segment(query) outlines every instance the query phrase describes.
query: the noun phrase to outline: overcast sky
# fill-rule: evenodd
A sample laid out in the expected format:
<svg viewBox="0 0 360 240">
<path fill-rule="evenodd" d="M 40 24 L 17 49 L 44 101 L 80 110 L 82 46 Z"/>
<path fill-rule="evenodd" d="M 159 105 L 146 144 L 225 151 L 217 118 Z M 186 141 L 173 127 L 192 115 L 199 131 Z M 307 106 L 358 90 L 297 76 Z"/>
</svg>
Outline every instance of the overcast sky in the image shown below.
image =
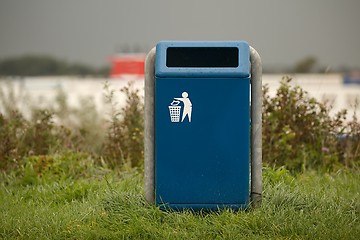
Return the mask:
<svg viewBox="0 0 360 240">
<path fill-rule="evenodd" d="M 135 47 L 140 46 L 147 51 L 160 40 L 245 40 L 258 50 L 266 67 L 288 67 L 308 56 L 315 56 L 322 65 L 334 68 L 345 67 L 360 67 L 360 0 L 251 0 L 247 1 L 235 0 L 142 0 L 0 0 L 0 59 L 10 56 L 17 56 L 25 54 L 47 54 L 68 60 L 99 65 L 106 64 L 109 57 L 125 46 Z"/>
</svg>

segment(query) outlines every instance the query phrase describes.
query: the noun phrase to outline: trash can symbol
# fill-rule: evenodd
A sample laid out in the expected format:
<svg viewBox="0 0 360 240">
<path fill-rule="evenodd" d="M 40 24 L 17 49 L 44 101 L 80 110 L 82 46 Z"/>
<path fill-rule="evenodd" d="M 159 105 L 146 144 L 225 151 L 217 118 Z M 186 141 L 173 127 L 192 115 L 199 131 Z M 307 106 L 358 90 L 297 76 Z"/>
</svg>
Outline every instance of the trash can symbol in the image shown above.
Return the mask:
<svg viewBox="0 0 360 240">
<path fill-rule="evenodd" d="M 181 106 L 177 106 L 180 104 L 180 101 L 176 101 L 174 100 L 169 107 L 170 116 L 171 122 L 180 122 L 180 118 Z"/>
</svg>

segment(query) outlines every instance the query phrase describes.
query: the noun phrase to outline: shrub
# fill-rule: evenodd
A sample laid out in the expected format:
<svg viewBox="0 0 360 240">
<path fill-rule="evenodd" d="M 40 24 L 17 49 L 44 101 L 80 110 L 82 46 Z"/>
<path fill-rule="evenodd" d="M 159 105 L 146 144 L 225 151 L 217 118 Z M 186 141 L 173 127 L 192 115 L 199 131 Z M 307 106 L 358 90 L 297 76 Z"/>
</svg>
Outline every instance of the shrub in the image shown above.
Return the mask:
<svg viewBox="0 0 360 240">
<path fill-rule="evenodd" d="M 63 155 L 67 157 L 69 152 L 85 154 L 95 160 L 97 164 L 111 168 L 133 167 L 138 168 L 143 168 L 144 104 L 138 90 L 134 90 L 131 83 L 119 91 L 110 90 L 108 82 L 104 86 L 106 100 L 110 107 L 110 116 L 107 121 L 99 115 L 93 102 L 88 99 L 82 99 L 82 108 L 75 108 L 68 105 L 66 94 L 60 90 L 53 104 L 44 108 L 31 107 L 31 102 L 27 100 L 30 117 L 26 117 L 18 109 L 18 103 L 21 99 L 10 89 L 5 92 L 0 86 L 0 106 L 3 110 L 0 114 L 0 169 L 5 170 L 20 169 L 23 165 L 23 159 L 30 161 L 32 165 L 27 165 L 27 172 L 35 171 L 38 175 L 34 161 L 38 159 L 54 159 L 53 155 Z M 292 87 L 290 78 L 286 77 L 281 81 L 279 89 L 274 97 L 270 97 L 268 86 L 263 87 L 263 158 L 265 163 L 271 167 L 279 167 L 284 166 L 291 171 L 303 171 L 309 169 L 315 169 L 327 171 L 334 171 L 342 167 L 354 168 L 360 166 L 360 126 L 355 112 L 351 121 L 346 119 L 346 111 L 342 111 L 333 116 L 329 115 L 331 108 L 328 104 L 318 102 L 298 86 Z M 124 94 L 126 98 L 126 104 L 120 109 L 114 98 L 114 94 Z M 72 158 L 74 162 L 83 158 Z M 61 161 L 67 160 L 60 157 Z M 36 169 L 31 170 L 31 166 Z"/>
<path fill-rule="evenodd" d="M 67 94 L 61 89 L 59 89 L 53 103 L 46 108 L 50 109 L 54 114 L 54 119 L 57 131 L 61 137 L 63 148 L 70 149 L 78 151 L 91 153 L 93 155 L 99 155 L 101 151 L 101 147 L 104 140 L 106 128 L 104 118 L 100 115 L 92 98 L 81 98 L 79 99 L 81 107 L 74 107 L 69 105 Z"/>
<path fill-rule="evenodd" d="M 101 139 L 98 135 L 99 128 L 92 125 L 90 123 L 98 124 L 97 111 L 93 109 L 93 104 L 84 102 L 82 108 L 78 110 L 67 106 L 66 95 L 59 91 L 54 106 L 48 106 L 45 108 L 38 108 L 33 106 L 33 102 L 28 98 L 24 99 L 20 94 L 16 94 L 11 84 L 7 84 L 7 90 L 0 86 L 0 106 L 3 110 L 0 114 L 0 169 L 9 171 L 20 167 L 22 159 L 29 156 L 46 155 L 70 151 L 79 151 L 93 153 L 100 150 L 95 148 L 103 142 L 91 141 L 95 138 L 101 141 Z M 25 102 L 28 109 L 21 109 L 25 112 L 28 112 L 28 118 L 22 113 L 17 106 Z"/>
<path fill-rule="evenodd" d="M 354 110 L 353 116 L 351 121 L 346 124 L 346 127 L 347 133 L 340 136 L 340 140 L 338 150 L 339 148 L 339 151 L 343 157 L 342 163 L 347 167 L 352 167 L 352 168 L 360 166 L 360 126 L 359 122 L 357 118 L 356 111 Z M 357 108 L 358 102 L 356 101 L 354 108 L 355 109 Z"/>
<path fill-rule="evenodd" d="M 59 145 L 57 135 L 52 132 L 54 126 L 52 120 L 52 114 L 45 110 L 39 110 L 34 112 L 31 120 L 26 120 L 18 111 L 14 111 L 8 116 L 2 115 L 0 112 L 0 138 L 2 143 L 0 149 L 0 169 L 6 169 L 16 167 L 19 163 L 20 159 L 25 156 L 31 155 L 48 154 L 53 149 Z"/>
<path fill-rule="evenodd" d="M 109 85 L 105 83 L 105 96 L 111 108 L 110 117 L 108 121 L 97 112 L 94 102 L 90 99 L 81 99 L 81 108 L 72 107 L 68 103 L 66 93 L 59 89 L 53 103 L 43 108 L 36 108 L 30 99 L 25 99 L 16 94 L 10 83 L 6 91 L 0 86 L 0 105 L 3 113 L 0 113 L 0 161 L 0 169 L 9 170 L 20 167 L 21 159 L 33 156 L 47 156 L 58 153 L 66 153 L 70 151 L 88 153 L 101 164 L 106 163 L 109 168 L 130 167 L 142 167 L 143 153 L 143 130 L 144 122 L 143 117 L 144 105 L 138 91 L 133 89 L 131 84 L 121 89 L 119 93 L 124 94 L 126 98 L 126 102 L 123 108 L 119 108 L 113 97 L 117 92 L 109 89 Z M 26 118 L 23 113 L 19 111 L 17 106 L 25 102 L 30 116 Z"/>
<path fill-rule="evenodd" d="M 7 117 L 0 113 L 0 143 L 1 141 L 0 148 L 0 169 L 7 169 L 11 168 L 15 165 L 17 165 L 17 160 L 21 157 L 23 153 L 23 149 L 19 149 L 18 144 L 19 146 L 19 138 L 21 139 L 23 135 L 23 129 L 26 123 L 21 114 L 15 111 Z"/>
<path fill-rule="evenodd" d="M 292 87 L 290 83 L 292 79 L 284 76 L 274 98 L 269 96 L 269 90 L 267 86 L 263 86 L 263 158 L 266 163 L 273 166 L 284 166 L 293 171 L 299 171 L 311 168 L 326 170 L 335 170 L 342 166 L 353 166 L 359 163 L 360 151 L 360 137 L 359 124 L 354 113 L 354 119 L 350 123 L 346 124 L 346 111 L 344 110 L 331 117 L 330 113 L 331 107 L 325 103 L 320 103 L 316 99 L 309 97 L 308 93 L 298 86 Z"/>
<path fill-rule="evenodd" d="M 105 83 L 104 88 L 106 93 L 105 95 L 107 102 L 111 108 L 109 126 L 107 129 L 107 134 L 103 148 L 102 156 L 111 167 L 120 167 L 124 165 L 132 167 L 141 167 L 143 162 L 144 146 L 143 142 L 144 122 L 143 116 L 144 112 L 144 105 L 138 90 L 134 90 L 131 83 L 120 90 L 126 97 L 126 105 L 120 110 L 117 109 L 117 104 L 114 100 L 115 91 L 109 89 L 108 83 Z"/>
</svg>

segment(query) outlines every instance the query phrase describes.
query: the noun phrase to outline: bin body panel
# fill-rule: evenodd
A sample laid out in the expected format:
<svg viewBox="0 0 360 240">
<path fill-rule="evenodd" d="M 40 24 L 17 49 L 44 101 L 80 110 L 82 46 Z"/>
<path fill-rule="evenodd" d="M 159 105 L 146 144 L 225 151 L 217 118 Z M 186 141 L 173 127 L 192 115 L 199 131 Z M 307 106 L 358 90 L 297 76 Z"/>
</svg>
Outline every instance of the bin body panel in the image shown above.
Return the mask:
<svg viewBox="0 0 360 240">
<path fill-rule="evenodd" d="M 177 208 L 180 206 L 192 208 L 227 205 L 231 207 L 247 205 L 249 200 L 249 172 L 250 150 L 250 78 L 193 78 L 155 77 L 155 186 L 156 204 Z M 174 98 L 182 98 L 183 91 L 187 93 L 192 105 L 191 120 L 188 115 L 181 121 L 185 106 L 184 102 L 176 103 L 181 107 L 179 119 L 173 118 L 175 122 L 171 122 L 170 109 Z"/>
</svg>

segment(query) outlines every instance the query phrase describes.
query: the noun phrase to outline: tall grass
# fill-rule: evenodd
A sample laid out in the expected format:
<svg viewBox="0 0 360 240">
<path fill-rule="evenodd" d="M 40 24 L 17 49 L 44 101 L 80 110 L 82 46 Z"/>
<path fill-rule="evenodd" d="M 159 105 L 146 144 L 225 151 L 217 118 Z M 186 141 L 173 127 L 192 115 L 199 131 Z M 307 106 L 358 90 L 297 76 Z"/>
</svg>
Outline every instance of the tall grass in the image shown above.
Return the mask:
<svg viewBox="0 0 360 240">
<path fill-rule="evenodd" d="M 0 214 L 2 218 L 0 222 L 0 238 L 5 239 L 119 239 L 256 239 L 357 239 L 360 235 L 360 175 L 344 172 L 322 175 L 311 173 L 302 174 L 296 177 L 283 169 L 273 169 L 265 168 L 264 173 L 264 199 L 261 207 L 244 211 L 235 211 L 229 210 L 210 212 L 199 212 L 185 211 L 181 212 L 163 211 L 152 205 L 147 204 L 143 197 L 142 176 L 135 171 L 120 175 L 108 174 L 100 180 L 83 178 L 76 181 L 65 179 L 61 181 L 50 181 L 29 185 L 25 185 L 10 179 L 2 181 L 0 187 Z"/>
</svg>

